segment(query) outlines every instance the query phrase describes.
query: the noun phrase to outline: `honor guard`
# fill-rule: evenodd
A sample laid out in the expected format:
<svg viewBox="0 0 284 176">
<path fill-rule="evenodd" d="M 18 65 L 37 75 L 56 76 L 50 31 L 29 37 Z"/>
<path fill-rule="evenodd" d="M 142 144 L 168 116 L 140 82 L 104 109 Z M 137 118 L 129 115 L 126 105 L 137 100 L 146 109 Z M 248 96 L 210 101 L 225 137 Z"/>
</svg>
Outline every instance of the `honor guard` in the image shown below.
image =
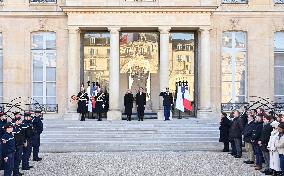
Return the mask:
<svg viewBox="0 0 284 176">
<path fill-rule="evenodd" d="M 77 96 L 78 98 L 78 104 L 77 113 L 80 113 L 81 115 L 81 120 L 79 121 L 85 121 L 86 112 L 87 114 L 88 112 L 88 103 L 89 99 L 88 94 L 85 90 L 84 87 L 82 87 L 80 92 L 79 92 Z"/>
<path fill-rule="evenodd" d="M 98 118 L 98 121 L 102 121 L 102 113 L 104 112 L 106 104 L 105 101 L 105 95 L 101 90 L 101 92 L 97 94 L 96 101 L 96 110 Z"/>
<path fill-rule="evenodd" d="M 42 159 L 43 158 L 39 158 L 38 153 L 39 155 L 40 140 L 40 136 L 43 131 L 43 129 L 42 116 L 41 111 L 37 111 L 39 110 L 35 111 L 35 115 L 32 121 L 32 124 L 34 128 L 34 135 L 32 136 L 32 140 L 33 156 L 33 161 L 41 161 Z"/>
<path fill-rule="evenodd" d="M 16 150 L 15 145 L 15 139 L 12 133 L 13 131 L 13 124 L 10 122 L 8 122 L 4 127 L 6 131 L 4 135 L 3 135 L 1 139 L 2 149 L 2 153 L 4 160 L 4 176 L 11 176 L 14 168 L 14 155 Z"/>
<path fill-rule="evenodd" d="M 15 145 L 16 149 L 14 157 L 14 163 L 13 176 L 18 176 L 23 175 L 23 174 L 19 172 L 19 167 L 21 162 L 23 150 L 23 148 L 25 137 L 25 132 L 23 128 L 22 130 L 22 122 L 21 115 L 19 112 L 15 112 L 17 113 L 14 113 L 15 118 L 11 121 L 14 123 L 14 128 L 13 132 L 15 140 Z"/>
<path fill-rule="evenodd" d="M 25 129 L 25 140 L 23 149 L 22 166 L 22 170 L 28 170 L 34 167 L 29 165 L 29 159 L 31 155 L 32 149 L 32 138 L 34 134 L 34 130 L 33 128 L 32 121 L 31 112 L 28 112 L 24 113 L 24 119 L 22 124 L 22 128 Z"/>
</svg>

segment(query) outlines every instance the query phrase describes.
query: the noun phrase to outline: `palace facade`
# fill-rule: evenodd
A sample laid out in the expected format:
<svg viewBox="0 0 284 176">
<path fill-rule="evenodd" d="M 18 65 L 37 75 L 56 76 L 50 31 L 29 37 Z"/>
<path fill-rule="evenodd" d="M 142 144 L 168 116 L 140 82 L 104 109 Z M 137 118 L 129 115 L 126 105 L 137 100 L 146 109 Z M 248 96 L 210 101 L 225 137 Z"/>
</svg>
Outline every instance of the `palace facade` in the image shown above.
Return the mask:
<svg viewBox="0 0 284 176">
<path fill-rule="evenodd" d="M 157 114 L 158 119 L 162 119 L 162 101 L 158 93 L 168 86 L 174 94 L 178 82 L 187 81 L 190 91 L 190 97 L 194 107 L 194 111 L 183 114 L 200 118 L 216 118 L 221 110 L 221 103 L 236 103 L 253 102 L 257 96 L 275 102 L 284 103 L 284 0 L 124 0 L 0 0 L 0 102 L 5 103 L 20 96 L 22 102 L 43 104 L 47 111 L 56 111 L 49 117 L 57 117 L 77 119 L 76 104 L 70 103 L 70 97 L 77 94 L 80 89 L 80 85 L 89 81 L 99 83 L 103 91 L 107 91 L 109 95 L 109 111 L 107 115 L 108 120 L 120 120 L 124 110 L 123 103 L 124 92 L 130 88 L 135 94 L 139 87 L 143 87 L 147 95 L 146 112 Z"/>
</svg>

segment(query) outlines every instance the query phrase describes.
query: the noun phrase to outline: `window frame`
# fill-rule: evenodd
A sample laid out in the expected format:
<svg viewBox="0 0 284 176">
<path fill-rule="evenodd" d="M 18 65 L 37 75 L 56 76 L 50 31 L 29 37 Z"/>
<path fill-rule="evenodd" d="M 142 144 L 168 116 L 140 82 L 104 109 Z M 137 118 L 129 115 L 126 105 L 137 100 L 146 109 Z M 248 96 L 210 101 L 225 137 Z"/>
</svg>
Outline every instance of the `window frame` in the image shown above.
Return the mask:
<svg viewBox="0 0 284 176">
<path fill-rule="evenodd" d="M 42 98 L 42 104 L 57 104 L 57 69 L 56 71 L 57 65 L 57 50 L 56 45 L 57 37 L 55 32 L 33 32 L 31 34 L 31 74 L 32 72 L 31 77 L 32 82 L 31 89 L 32 96 L 34 99 L 41 98 Z M 42 80 L 40 81 L 35 81 L 34 78 L 34 56 L 33 58 L 34 53 L 38 54 L 41 53 L 43 54 L 42 59 L 43 59 L 42 74 Z M 55 59 L 56 63 L 55 68 L 55 81 L 48 81 L 47 78 L 47 68 L 48 54 L 52 54 L 51 53 L 55 55 Z M 34 49 L 32 48 L 33 44 L 33 35 L 38 35 L 41 34 L 43 35 L 43 48 L 41 49 Z M 55 48 L 53 49 L 47 49 L 46 42 L 47 37 L 46 37 L 48 33 L 50 34 L 51 33 L 55 35 Z M 40 96 L 35 96 L 34 93 L 34 83 L 42 83 L 42 95 Z M 48 96 L 47 93 L 47 87 L 48 83 L 55 83 L 55 95 L 53 96 Z M 47 103 L 47 99 L 50 98 L 55 98 L 55 103 Z"/>
<path fill-rule="evenodd" d="M 2 56 L 1 60 L 2 59 L 1 63 L 2 61 L 2 69 L 0 71 L 2 75 L 2 80 L 0 80 L 0 84 L 2 91 L 0 95 L 0 103 L 3 103 L 3 95 L 4 89 L 3 91 L 4 88 L 3 83 L 4 85 L 3 76 L 4 72 L 3 69 L 4 71 L 3 66 L 4 59 L 3 54 L 3 34 L 4 33 L 0 32 L 0 38 L 2 45 L 2 47 L 0 47 L 0 51 Z"/>
<path fill-rule="evenodd" d="M 230 96 L 231 98 L 230 103 L 235 103 L 240 101 L 236 101 L 238 97 L 244 97 L 244 102 L 247 102 L 248 98 L 248 51 L 247 36 L 247 32 L 245 31 L 224 31 L 222 32 L 221 57 L 221 102 L 224 103 L 229 103 L 227 102 L 223 102 L 223 96 Z M 237 66 L 237 54 L 239 53 L 245 53 L 245 62 L 244 60 L 245 66 L 245 70 L 244 68 L 245 74 L 245 84 L 244 88 L 245 90 L 245 94 L 243 95 L 236 95 L 237 90 L 236 87 L 237 87 L 235 83 L 240 82 L 236 80 Z M 224 78 L 223 78 L 226 73 L 223 73 L 222 66 L 223 68 L 223 54 L 228 52 L 231 56 L 231 66 L 230 64 L 231 70 L 231 78 L 232 79 L 223 81 Z M 239 48 L 235 47 L 236 45 L 236 33 L 238 33 L 239 32 L 244 33 L 245 35 L 245 44 L 246 44 L 245 48 Z M 223 37 L 224 33 L 232 33 L 232 47 L 223 46 Z M 231 90 L 230 89 L 231 95 L 223 93 L 223 83 L 227 83 L 225 82 L 233 84 L 232 85 Z"/>
<path fill-rule="evenodd" d="M 284 31 L 277 31 L 279 32 L 275 32 L 274 35 L 274 53 L 273 51 L 274 55 L 274 78 L 275 76 L 275 72 L 276 68 L 283 68 L 284 70 L 284 64 L 283 66 L 279 65 L 276 65 L 275 62 L 275 54 L 284 54 L 284 48 L 280 49 L 278 49 L 275 47 L 276 42 L 275 38 L 277 33 L 283 33 L 284 35 Z M 276 86 L 275 77 L 274 80 L 274 101 L 277 103 L 278 98 L 275 97 L 282 97 L 283 100 L 284 98 L 284 91 L 283 94 L 276 94 Z M 283 56 L 284 58 L 284 55 Z M 283 101 L 284 103 L 284 100 Z"/>
</svg>

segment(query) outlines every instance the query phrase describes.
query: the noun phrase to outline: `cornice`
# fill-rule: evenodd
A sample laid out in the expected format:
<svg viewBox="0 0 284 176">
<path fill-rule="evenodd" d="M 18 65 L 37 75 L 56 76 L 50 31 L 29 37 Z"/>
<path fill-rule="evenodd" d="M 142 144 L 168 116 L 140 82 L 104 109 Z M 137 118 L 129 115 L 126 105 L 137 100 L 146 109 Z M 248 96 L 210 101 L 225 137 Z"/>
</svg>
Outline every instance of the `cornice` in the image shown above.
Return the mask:
<svg viewBox="0 0 284 176">
<path fill-rule="evenodd" d="M 192 6 L 186 7 L 174 6 L 168 7 L 170 6 L 147 6 L 139 7 L 135 6 L 127 7 L 129 6 L 119 7 L 107 7 L 87 6 L 61 6 L 61 7 L 65 13 L 213 13 L 217 8 L 217 6 L 205 6 L 207 7 L 201 6 Z"/>
</svg>

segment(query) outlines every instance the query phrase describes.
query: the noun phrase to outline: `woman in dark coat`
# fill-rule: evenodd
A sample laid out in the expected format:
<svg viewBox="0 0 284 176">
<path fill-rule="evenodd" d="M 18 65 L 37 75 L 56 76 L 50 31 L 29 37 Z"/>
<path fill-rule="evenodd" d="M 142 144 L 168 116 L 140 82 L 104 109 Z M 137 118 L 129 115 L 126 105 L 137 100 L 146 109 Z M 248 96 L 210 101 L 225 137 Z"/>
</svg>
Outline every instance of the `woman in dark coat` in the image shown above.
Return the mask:
<svg viewBox="0 0 284 176">
<path fill-rule="evenodd" d="M 126 113 L 127 117 L 127 121 L 131 121 L 131 119 L 133 104 L 134 98 L 132 93 L 130 89 L 128 89 L 128 90 L 124 97 L 125 115 Z"/>
<path fill-rule="evenodd" d="M 219 129 L 220 131 L 220 135 L 219 142 L 223 142 L 224 143 L 224 147 L 223 152 L 229 152 L 229 130 L 231 125 L 231 121 L 227 118 L 227 114 L 223 112 L 221 114 L 221 120 Z"/>
<path fill-rule="evenodd" d="M 81 120 L 79 121 L 85 121 L 86 112 L 87 114 L 88 112 L 88 102 L 89 98 L 87 93 L 84 88 L 81 88 L 81 91 L 79 92 L 77 96 L 78 98 L 78 104 L 77 113 L 80 113 L 81 115 Z"/>
</svg>

